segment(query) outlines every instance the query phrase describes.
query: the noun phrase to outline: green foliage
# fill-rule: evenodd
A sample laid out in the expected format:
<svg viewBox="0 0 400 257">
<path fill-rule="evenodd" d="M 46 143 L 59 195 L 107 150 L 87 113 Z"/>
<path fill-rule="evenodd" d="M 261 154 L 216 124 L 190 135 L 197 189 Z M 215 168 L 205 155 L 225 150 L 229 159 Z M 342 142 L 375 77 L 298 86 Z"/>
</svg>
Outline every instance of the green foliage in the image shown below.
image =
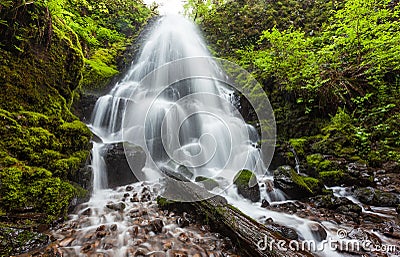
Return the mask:
<svg viewBox="0 0 400 257">
<path fill-rule="evenodd" d="M 244 1 L 213 2 L 205 9 L 199 5 L 203 1 L 190 1 L 189 7 L 198 11 L 197 20 L 216 54 L 237 62 L 245 68 L 251 71 L 263 85 L 269 96 L 274 109 L 280 138 L 286 141 L 292 138 L 291 142 L 296 152 L 302 157 L 306 157 L 304 151 L 310 150 L 297 142 L 296 138 L 314 136 L 315 141 L 310 149 L 318 153 L 328 154 L 352 160 L 365 161 L 376 167 L 389 160 L 400 161 L 398 134 L 399 130 L 400 82 L 400 28 L 399 24 L 400 4 L 389 0 L 309 1 Z"/>
<path fill-rule="evenodd" d="M 300 155 L 304 155 L 305 154 L 305 150 L 307 142 L 307 139 L 305 138 L 292 138 L 294 139 L 290 139 L 289 143 L 293 148 L 296 153 L 296 154 Z"/>
</svg>

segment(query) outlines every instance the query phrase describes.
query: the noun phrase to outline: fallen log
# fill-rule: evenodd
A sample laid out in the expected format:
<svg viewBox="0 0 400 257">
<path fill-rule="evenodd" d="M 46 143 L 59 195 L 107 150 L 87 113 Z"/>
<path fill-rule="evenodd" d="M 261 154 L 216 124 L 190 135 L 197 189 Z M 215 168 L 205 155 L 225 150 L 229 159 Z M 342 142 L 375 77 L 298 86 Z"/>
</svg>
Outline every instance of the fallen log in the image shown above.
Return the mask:
<svg viewBox="0 0 400 257">
<path fill-rule="evenodd" d="M 211 194 L 203 188 L 193 183 L 177 181 L 166 177 L 166 186 L 162 196 L 158 197 L 157 202 L 160 208 L 180 213 L 186 212 L 195 217 L 198 222 L 209 225 L 212 230 L 230 238 L 236 249 L 242 257 L 275 256 L 314 256 L 310 253 L 305 251 L 295 251 L 290 249 L 290 239 L 283 237 L 279 230 L 272 229 L 258 222 L 246 215 L 236 208 L 228 204 L 227 200 L 221 196 Z M 283 227 L 277 224 L 273 225 L 277 227 Z M 179 200 L 168 200 L 170 199 L 181 199 Z"/>
</svg>

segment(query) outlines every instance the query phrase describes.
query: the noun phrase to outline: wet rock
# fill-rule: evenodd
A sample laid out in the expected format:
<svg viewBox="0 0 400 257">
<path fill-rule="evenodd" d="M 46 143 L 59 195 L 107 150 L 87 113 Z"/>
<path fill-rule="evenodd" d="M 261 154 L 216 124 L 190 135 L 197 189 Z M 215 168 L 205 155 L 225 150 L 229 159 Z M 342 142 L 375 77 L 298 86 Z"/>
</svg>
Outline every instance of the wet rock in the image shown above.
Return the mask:
<svg viewBox="0 0 400 257">
<path fill-rule="evenodd" d="M 266 227 L 273 231 L 278 233 L 282 236 L 288 239 L 292 240 L 296 240 L 299 238 L 297 233 L 294 229 L 276 224 L 266 224 Z"/>
<path fill-rule="evenodd" d="M 81 215 L 90 216 L 91 214 L 91 210 L 92 212 L 91 208 L 86 208 L 85 210 L 81 212 Z"/>
<path fill-rule="evenodd" d="M 106 164 L 107 172 L 108 186 L 111 188 L 133 183 L 138 181 L 134 174 L 141 174 L 141 171 L 145 164 L 146 159 L 146 155 L 142 148 L 138 146 L 125 142 L 116 143 L 105 145 L 102 155 L 103 155 Z"/>
<path fill-rule="evenodd" d="M 178 217 L 176 221 L 176 223 L 177 223 L 179 227 L 183 228 L 189 226 L 190 222 L 189 220 L 184 217 Z"/>
<path fill-rule="evenodd" d="M 382 166 L 385 171 L 389 173 L 400 173 L 400 164 L 397 162 L 393 161 L 389 161 L 389 162 L 384 163 Z"/>
<path fill-rule="evenodd" d="M 110 227 L 111 232 L 112 231 L 116 231 L 118 227 L 117 224 L 112 224 Z"/>
<path fill-rule="evenodd" d="M 282 166 L 274 171 L 274 182 L 275 188 L 281 189 L 284 192 L 292 199 L 301 199 L 315 195 L 321 191 L 323 186 L 315 179 L 307 177 L 303 177 L 296 173 L 296 172 L 292 167 L 288 166 Z M 308 183 L 309 179 L 312 183 Z"/>
<path fill-rule="evenodd" d="M 271 205 L 270 204 L 266 199 L 263 199 L 261 205 L 262 208 L 265 208 Z"/>
<path fill-rule="evenodd" d="M 110 203 L 106 205 L 106 207 L 112 210 L 118 211 L 122 211 L 124 210 L 126 206 L 125 203 L 121 202 L 117 202 L 119 203 Z"/>
<path fill-rule="evenodd" d="M 143 257 L 147 255 L 148 251 L 148 250 L 141 248 L 140 248 L 136 250 L 134 254 L 135 257 L 140 257 L 144 256 Z"/>
<path fill-rule="evenodd" d="M 333 210 L 335 210 L 339 207 L 345 205 L 350 205 L 354 203 L 347 198 L 345 197 L 337 197 L 332 194 L 329 195 L 321 195 L 311 198 L 310 197 L 310 201 L 315 207 L 320 208 L 325 208 Z"/>
<path fill-rule="evenodd" d="M 178 236 L 178 240 L 182 242 L 186 242 L 190 241 L 190 240 L 187 234 L 186 233 L 182 233 Z"/>
<path fill-rule="evenodd" d="M 102 238 L 106 236 L 107 234 L 107 232 L 105 231 L 97 231 L 96 234 L 97 239 L 98 238 Z"/>
<path fill-rule="evenodd" d="M 195 178 L 195 182 L 198 182 L 202 184 L 207 190 L 211 190 L 219 186 L 218 182 L 217 182 L 214 180 L 213 179 L 201 176 L 199 176 Z"/>
<path fill-rule="evenodd" d="M 186 252 L 178 250 L 168 250 L 166 254 L 167 257 L 188 257 L 188 254 Z"/>
<path fill-rule="evenodd" d="M 88 253 L 91 249 L 92 251 L 92 244 L 90 243 L 88 243 L 84 245 L 81 247 L 81 252 L 84 253 Z"/>
<path fill-rule="evenodd" d="M 129 186 L 126 186 L 125 190 L 128 191 L 128 192 L 133 190 L 134 189 L 133 186 L 127 185 Z"/>
<path fill-rule="evenodd" d="M 167 176 L 173 179 L 180 181 L 186 182 L 190 182 L 190 180 L 186 177 L 180 173 L 178 172 L 177 172 L 170 167 L 168 166 L 162 166 L 158 168 Z"/>
<path fill-rule="evenodd" d="M 104 225 L 99 226 L 96 230 L 97 231 L 105 231 L 106 230 L 106 226 Z"/>
<path fill-rule="evenodd" d="M 356 185 L 364 187 L 367 186 L 371 186 L 375 183 L 370 179 L 373 174 L 373 171 L 364 164 L 362 164 L 357 162 L 355 163 L 349 163 L 347 166 L 347 170 L 346 174 L 350 175 L 352 177 L 356 179 L 353 181 L 348 181 L 351 183 L 348 183 L 349 186 Z"/>
<path fill-rule="evenodd" d="M 309 225 L 309 227 L 311 232 L 314 237 L 314 239 L 320 242 L 326 239 L 327 237 L 327 233 L 325 229 L 318 223 L 313 223 Z"/>
<path fill-rule="evenodd" d="M 241 170 L 235 175 L 233 184 L 234 183 L 237 187 L 238 191 L 239 194 L 248 199 L 254 202 L 258 202 L 260 199 L 260 190 L 259 185 L 257 181 L 257 179 L 253 172 L 252 172 L 248 170 Z"/>
<path fill-rule="evenodd" d="M 164 224 L 162 220 L 162 219 L 156 219 L 151 222 L 151 230 L 156 233 L 161 233 L 162 231 L 163 226 L 164 228 Z"/>
<path fill-rule="evenodd" d="M 167 250 L 172 249 L 173 243 L 174 242 L 169 241 L 165 243 L 164 242 L 163 249 L 165 251 L 169 251 Z"/>
<path fill-rule="evenodd" d="M 59 244 L 60 247 L 67 247 L 71 245 L 71 243 L 76 239 L 71 237 L 70 238 L 66 238 L 62 240 Z"/>
<path fill-rule="evenodd" d="M 391 207 L 396 207 L 399 203 L 400 205 L 400 198 L 396 195 L 392 193 L 386 192 L 370 187 L 365 187 L 367 188 L 359 188 L 354 191 L 355 196 L 359 199 L 362 203 L 374 206 Z"/>
<path fill-rule="evenodd" d="M 141 202 L 147 202 L 151 201 L 151 193 L 147 191 L 144 193 L 143 193 L 140 199 Z"/>
</svg>

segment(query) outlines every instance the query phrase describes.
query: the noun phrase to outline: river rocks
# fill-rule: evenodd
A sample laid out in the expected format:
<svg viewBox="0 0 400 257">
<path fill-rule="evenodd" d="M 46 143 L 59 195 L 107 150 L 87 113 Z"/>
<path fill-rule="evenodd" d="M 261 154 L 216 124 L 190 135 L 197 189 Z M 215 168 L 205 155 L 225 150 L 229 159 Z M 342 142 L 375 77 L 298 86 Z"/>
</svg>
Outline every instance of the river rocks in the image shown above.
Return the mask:
<svg viewBox="0 0 400 257">
<path fill-rule="evenodd" d="M 362 203 L 374 206 L 392 207 L 396 207 L 400 202 L 400 197 L 392 193 L 385 192 L 371 187 L 367 187 L 365 188 L 359 188 L 354 191 L 355 196 L 359 199 Z"/>
<path fill-rule="evenodd" d="M 334 210 L 341 206 L 353 204 L 354 203 L 345 197 L 337 197 L 332 194 L 333 195 L 321 195 L 311 198 L 310 197 L 310 201 L 315 207 L 320 208 L 325 208 L 329 209 Z"/>
<path fill-rule="evenodd" d="M 234 183 L 237 187 L 239 195 L 240 194 L 244 197 L 254 202 L 256 202 L 260 200 L 260 190 L 259 185 L 257 181 L 257 179 L 253 172 L 252 172 L 248 170 L 242 170 L 237 173 L 234 178 Z"/>
<path fill-rule="evenodd" d="M 125 142 L 116 143 L 110 144 L 104 146 L 102 155 L 104 156 L 104 160 L 106 165 L 107 171 L 108 186 L 111 188 L 124 185 L 133 183 L 138 181 L 134 174 L 141 174 L 141 171 L 145 164 L 146 159 L 146 155 L 144 151 L 138 146 Z"/>
<path fill-rule="evenodd" d="M 295 172 L 293 168 L 289 166 L 280 166 L 274 173 L 274 184 L 276 188 L 280 189 L 286 193 L 290 198 L 295 199 L 300 199 L 311 196 L 315 195 L 322 191 L 323 185 L 316 179 L 309 177 L 305 177 L 301 176 Z"/>
<path fill-rule="evenodd" d="M 65 224 L 58 230 L 53 233 L 55 244 L 51 250 L 58 254 L 48 256 L 76 256 L 78 251 L 81 255 L 90 256 L 113 256 L 118 252 L 124 256 L 151 256 L 155 257 L 168 256 L 232 256 L 232 247 L 227 247 L 225 240 L 210 232 L 210 228 L 206 226 L 200 226 L 190 221 L 194 220 L 186 212 L 179 216 L 170 211 L 163 211 L 159 209 L 155 201 L 156 192 L 160 190 L 159 185 L 149 184 L 145 182 L 132 184 L 128 187 L 121 187 L 107 192 L 106 199 L 97 199 L 94 205 L 92 201 L 79 208 L 79 213 L 87 209 L 92 210 L 85 215 L 72 215 L 74 219 Z M 122 202 L 118 201 L 128 194 L 142 200 L 144 194 L 149 201 Z"/>
</svg>

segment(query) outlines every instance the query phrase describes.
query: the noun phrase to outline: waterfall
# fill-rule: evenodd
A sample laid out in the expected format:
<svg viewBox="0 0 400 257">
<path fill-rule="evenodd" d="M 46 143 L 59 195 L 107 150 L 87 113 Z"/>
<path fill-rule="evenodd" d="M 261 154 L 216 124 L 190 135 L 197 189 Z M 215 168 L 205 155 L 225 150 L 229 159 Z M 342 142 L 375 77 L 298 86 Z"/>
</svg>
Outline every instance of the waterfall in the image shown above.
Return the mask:
<svg viewBox="0 0 400 257">
<path fill-rule="evenodd" d="M 168 15 L 159 19 L 142 47 L 140 55 L 122 80 L 118 82 L 108 94 L 99 98 L 94 108 L 90 127 L 105 143 L 120 142 L 129 142 L 142 147 L 147 155 L 146 167 L 143 174 L 135 174 L 141 181 L 160 177 L 159 170 L 165 168 L 172 170 L 183 165 L 189 173 L 188 178 L 193 180 L 198 176 L 203 176 L 231 180 L 238 171 L 245 168 L 261 175 L 265 173 L 266 169 L 261 161 L 261 151 L 256 146 L 260 139 L 255 128 L 246 124 L 232 102 L 233 88 L 224 81 L 226 75 L 219 65 L 212 58 L 196 26 L 181 16 Z M 104 178 L 105 170 L 101 154 L 102 144 L 93 147 L 93 167 L 100 170 L 94 177 L 95 191 L 106 185 Z"/>
</svg>

